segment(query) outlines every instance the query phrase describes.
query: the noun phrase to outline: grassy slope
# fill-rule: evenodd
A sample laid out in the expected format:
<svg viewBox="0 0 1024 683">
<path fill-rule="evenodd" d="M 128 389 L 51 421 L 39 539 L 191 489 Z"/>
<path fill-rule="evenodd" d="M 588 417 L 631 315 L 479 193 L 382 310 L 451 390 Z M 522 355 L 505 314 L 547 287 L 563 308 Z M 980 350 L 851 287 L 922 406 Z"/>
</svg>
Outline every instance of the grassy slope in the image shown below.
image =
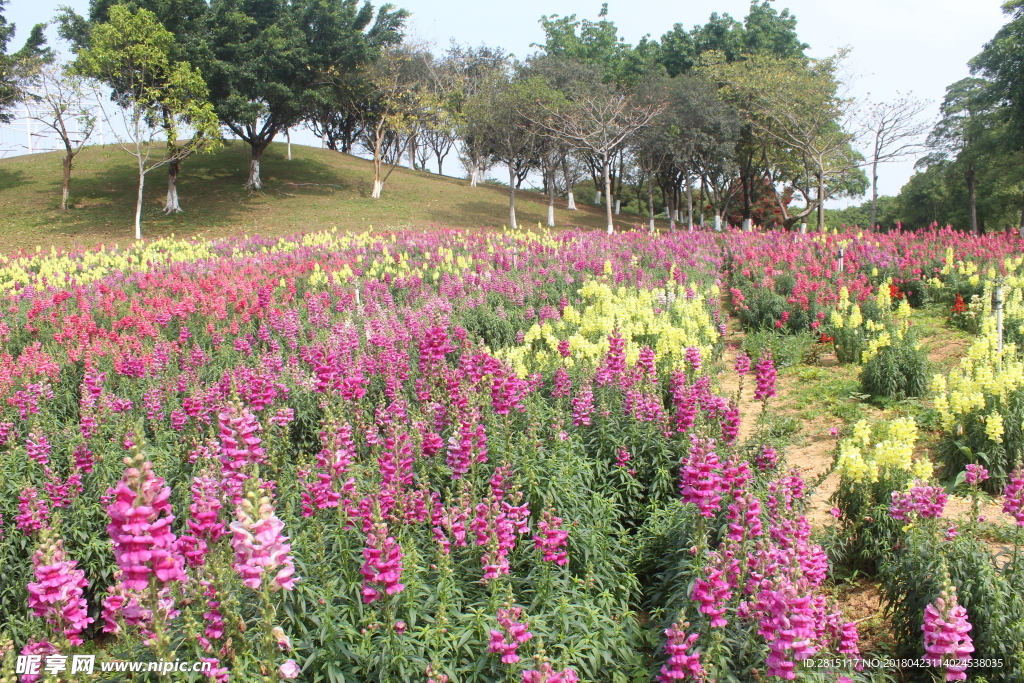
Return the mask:
<svg viewBox="0 0 1024 683">
<path fill-rule="evenodd" d="M 214 237 L 240 233 L 282 235 L 321 228 L 364 229 L 369 226 L 442 225 L 465 227 L 500 226 L 508 224 L 507 189 L 493 186 L 469 187 L 468 181 L 397 168 L 391 176 L 380 200 L 371 200 L 372 165 L 366 160 L 316 148 L 293 145 L 293 160 L 286 160 L 284 143 L 275 143 L 264 155 L 262 167 L 265 189 L 252 195 L 243 189 L 248 157 L 248 146 L 235 140 L 216 153 L 194 156 L 185 162 L 179 181 L 179 194 L 185 213 L 167 217 L 161 212 L 166 192 L 166 171 L 162 167 L 147 174 L 142 235 L 151 239 L 169 235 Z M 87 148 L 78 156 L 72 178 L 71 209 L 64 215 L 58 211 L 60 188 L 60 154 L 53 152 L 0 160 L 0 254 L 38 245 L 66 248 L 127 241 L 132 239 L 136 186 L 134 159 L 114 145 Z M 564 211 L 564 199 L 556 202 L 557 225 L 604 228 L 603 209 L 580 202 L 581 211 Z M 532 227 L 546 218 L 546 197 L 534 192 L 517 192 L 517 216 L 522 226 Z M 616 227 L 631 227 L 638 216 L 622 216 Z"/>
</svg>

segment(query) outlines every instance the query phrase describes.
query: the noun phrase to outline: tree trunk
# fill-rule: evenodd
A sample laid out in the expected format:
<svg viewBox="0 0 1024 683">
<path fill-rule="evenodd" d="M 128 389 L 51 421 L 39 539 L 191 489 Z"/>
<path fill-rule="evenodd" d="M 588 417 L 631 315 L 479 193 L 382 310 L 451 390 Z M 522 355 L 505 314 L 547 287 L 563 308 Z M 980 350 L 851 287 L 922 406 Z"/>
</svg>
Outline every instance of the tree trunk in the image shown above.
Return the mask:
<svg viewBox="0 0 1024 683">
<path fill-rule="evenodd" d="M 286 130 L 285 133 L 287 144 L 287 160 L 290 161 L 292 160 L 292 150 L 290 136 L 290 130 Z"/>
<path fill-rule="evenodd" d="M 568 169 L 568 163 L 564 155 L 562 158 L 562 169 L 567 191 L 567 210 L 577 210 L 574 195 L 573 189 Z"/>
<path fill-rule="evenodd" d="M 248 179 L 244 188 L 251 190 L 258 190 L 262 189 L 262 182 L 260 172 L 260 163 L 262 155 L 268 143 L 263 143 L 255 144 L 251 144 L 251 155 Z"/>
<path fill-rule="evenodd" d="M 480 163 L 478 158 L 475 155 L 472 160 L 472 165 L 470 177 L 470 187 L 477 187 L 478 183 L 479 169 Z"/>
<path fill-rule="evenodd" d="M 692 186 L 687 180 L 687 186 L 686 190 L 687 198 L 687 217 L 688 229 L 691 233 L 694 229 L 693 212 L 693 205 Z"/>
<path fill-rule="evenodd" d="M 969 164 L 966 173 L 966 179 L 968 190 L 969 212 L 969 221 L 971 233 L 977 235 L 979 231 L 977 216 L 976 197 L 976 182 L 975 171 L 973 164 Z"/>
<path fill-rule="evenodd" d="M 870 227 L 873 231 L 877 226 L 877 179 L 878 181 L 877 170 L 878 162 L 876 157 L 872 164 L 872 191 L 871 214 L 871 223 Z"/>
<path fill-rule="evenodd" d="M 554 210 L 555 198 L 555 172 L 554 168 L 547 169 L 548 199 L 547 223 L 548 227 L 555 227 L 555 214 Z"/>
<path fill-rule="evenodd" d="M 65 213 L 68 209 L 68 203 L 73 156 L 69 151 L 63 159 L 63 171 L 62 188 L 61 211 Z"/>
<path fill-rule="evenodd" d="M 649 174 L 647 179 L 648 195 L 648 206 L 650 223 L 649 225 L 652 235 L 655 231 L 654 203 L 653 186 L 653 174 Z"/>
<path fill-rule="evenodd" d="M 515 175 L 516 177 L 513 164 L 509 162 L 509 214 L 510 226 L 513 230 L 518 228 L 516 219 L 515 206 Z"/>
<path fill-rule="evenodd" d="M 824 232 L 825 223 L 824 222 L 824 182 L 823 173 L 819 173 L 817 177 L 818 182 L 817 193 L 818 205 L 817 209 L 818 217 L 818 232 Z"/>
<path fill-rule="evenodd" d="M 610 160 L 607 153 L 602 155 L 602 167 L 606 200 L 605 205 L 606 209 L 607 233 L 610 235 L 614 233 L 614 227 L 612 213 L 611 189 Z"/>
<path fill-rule="evenodd" d="M 595 192 L 594 205 L 600 206 L 601 204 L 601 200 L 602 194 L 600 190 L 596 190 Z"/>
<path fill-rule="evenodd" d="M 616 197 L 614 204 L 614 214 L 616 215 L 620 215 L 621 209 L 621 200 L 617 198 Z"/>
<path fill-rule="evenodd" d="M 137 201 L 135 216 L 135 237 L 138 241 L 142 238 L 141 229 L 141 215 L 143 200 L 144 183 L 145 173 L 143 156 L 138 156 L 138 165 L 139 177 Z"/>
<path fill-rule="evenodd" d="M 180 207 L 177 188 L 177 179 L 180 168 L 180 161 L 176 159 L 168 163 L 168 185 L 167 196 L 164 210 L 164 214 L 179 213 L 184 210 Z"/>
</svg>

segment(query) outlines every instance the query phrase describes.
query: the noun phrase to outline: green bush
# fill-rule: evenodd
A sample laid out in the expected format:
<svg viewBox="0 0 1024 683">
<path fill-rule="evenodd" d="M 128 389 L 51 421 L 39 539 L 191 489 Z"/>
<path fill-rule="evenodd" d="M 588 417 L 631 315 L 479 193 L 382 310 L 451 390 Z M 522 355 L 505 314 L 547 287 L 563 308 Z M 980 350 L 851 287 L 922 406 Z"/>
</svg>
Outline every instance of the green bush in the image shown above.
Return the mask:
<svg viewBox="0 0 1024 683">
<path fill-rule="evenodd" d="M 769 350 L 778 368 L 794 366 L 802 362 L 816 341 L 815 336 L 807 332 L 792 334 L 785 334 L 774 331 L 761 330 L 745 334 L 742 346 L 743 350 L 750 358 L 755 360 L 761 357 L 765 349 Z"/>
<path fill-rule="evenodd" d="M 877 354 L 865 363 L 861 372 L 861 384 L 863 393 L 878 397 L 883 397 L 899 400 L 922 396 L 926 393 L 928 384 L 928 365 L 926 356 L 915 344 L 909 335 L 891 345 L 880 348 Z"/>
</svg>

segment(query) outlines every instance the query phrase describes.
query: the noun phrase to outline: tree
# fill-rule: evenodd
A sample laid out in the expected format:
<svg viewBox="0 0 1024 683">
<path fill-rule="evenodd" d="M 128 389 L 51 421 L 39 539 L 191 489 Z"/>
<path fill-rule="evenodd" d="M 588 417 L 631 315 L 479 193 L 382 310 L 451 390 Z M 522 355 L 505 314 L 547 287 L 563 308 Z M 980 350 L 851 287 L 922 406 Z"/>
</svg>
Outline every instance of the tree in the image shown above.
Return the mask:
<svg viewBox="0 0 1024 683">
<path fill-rule="evenodd" d="M 64 146 L 62 187 L 60 211 L 67 211 L 73 160 L 85 145 L 93 133 L 97 119 L 95 109 L 84 101 L 88 84 L 86 79 L 72 71 L 68 65 L 42 64 L 31 74 L 26 98 L 35 105 L 37 111 L 33 119 L 54 131 Z"/>
<path fill-rule="evenodd" d="M 443 59 L 449 65 L 447 71 L 455 80 L 450 94 L 444 102 L 454 123 L 456 133 L 462 142 L 458 150 L 459 160 L 470 173 L 470 185 L 475 188 L 492 162 L 486 142 L 487 117 L 468 117 L 466 108 L 469 102 L 487 88 L 491 87 L 495 78 L 507 77 L 510 70 L 510 57 L 502 48 L 491 48 L 482 45 L 478 48 L 460 46 L 453 41 Z"/>
<path fill-rule="evenodd" d="M 1021 64 L 1024 59 L 1024 0 L 1007 0 L 1002 7 L 1005 14 L 1010 15 L 1010 19 L 983 48 L 982 52 L 970 61 L 971 74 L 981 74 L 990 82 L 988 94 L 994 101 L 1006 104 L 1005 114 L 1011 125 L 1011 132 L 1015 148 L 1024 147 L 1024 74 L 1021 70 Z"/>
<path fill-rule="evenodd" d="M 375 15 L 372 4 L 349 0 L 212 0 L 210 7 L 210 45 L 212 57 L 207 76 L 212 100 L 222 124 L 250 146 L 251 154 L 246 187 L 252 190 L 262 189 L 260 162 L 263 153 L 277 135 L 307 118 L 317 100 L 319 91 L 333 86 L 364 65 L 373 61 L 382 47 L 399 43 L 406 12 L 384 4 Z"/>
<path fill-rule="evenodd" d="M 7 53 L 7 46 L 14 34 L 16 26 L 7 22 L 3 12 L 8 0 L 0 0 L 0 123 L 8 123 L 12 118 L 9 110 L 24 97 L 24 81 L 35 62 L 46 61 L 52 57 L 52 53 L 45 46 L 45 38 L 43 32 L 46 24 L 37 24 L 31 29 L 29 37 L 21 50 L 12 54 Z"/>
<path fill-rule="evenodd" d="M 961 169 L 967 187 L 968 219 L 970 231 L 976 235 L 979 231 L 977 212 L 977 171 L 982 155 L 982 140 L 986 131 L 995 121 L 995 116 L 991 108 L 990 82 L 980 78 L 968 77 L 947 87 L 946 94 L 940 109 L 940 118 L 929 135 L 926 143 L 931 152 L 917 163 L 919 167 L 927 168 L 933 165 L 953 164 Z"/>
<path fill-rule="evenodd" d="M 818 215 L 818 230 L 824 230 L 824 202 L 828 198 L 827 187 L 855 187 L 843 181 L 831 182 L 842 178 L 852 179 L 863 159 L 851 146 L 855 137 L 845 126 L 852 100 L 841 95 L 837 72 L 843 53 L 834 57 L 817 60 L 794 58 L 782 59 L 766 56 L 752 55 L 744 61 L 730 64 L 720 58 L 701 69 L 708 78 L 723 84 L 728 99 L 737 105 L 755 133 L 772 144 L 769 149 L 777 156 L 781 154 L 794 155 L 813 177 L 816 193 L 813 199 Z M 776 158 L 775 166 L 785 166 Z"/>
<path fill-rule="evenodd" d="M 623 88 L 592 79 L 584 82 L 570 92 L 564 93 L 567 103 L 556 108 L 542 101 L 537 112 L 524 114 L 547 135 L 558 139 L 600 159 L 605 198 L 612 198 L 611 167 L 614 156 L 622 151 L 630 137 L 649 124 L 667 105 L 662 101 L 640 101 Z M 605 202 L 608 235 L 614 233 L 613 206 L 610 200 Z"/>
<path fill-rule="evenodd" d="M 891 102 L 885 102 L 868 105 L 862 108 L 859 118 L 864 138 L 868 146 L 868 161 L 871 166 L 870 180 L 872 196 L 871 201 L 870 226 L 875 228 L 877 213 L 877 169 L 879 164 L 888 162 L 917 153 L 924 147 L 918 141 L 928 128 L 927 124 L 918 118 L 930 104 L 907 95 L 899 95 Z"/>
<path fill-rule="evenodd" d="M 79 52 L 75 65 L 80 74 L 120 85 L 112 96 L 123 112 L 123 126 L 112 126 L 122 148 L 136 159 L 139 179 L 135 216 L 135 238 L 141 240 L 141 215 L 145 177 L 153 169 L 176 161 L 200 148 L 211 148 L 218 139 L 218 123 L 215 111 L 206 97 L 206 85 L 198 72 L 185 62 L 172 62 L 170 52 L 175 37 L 158 22 L 155 14 L 143 9 L 134 12 L 123 6 L 110 7 L 108 22 L 95 26 L 90 33 L 89 46 Z M 178 141 L 186 128 L 193 132 L 188 143 L 167 146 L 167 140 Z M 154 149 L 162 145 L 157 139 L 165 136 L 162 144 L 169 152 L 161 158 L 153 159 Z"/>
<path fill-rule="evenodd" d="M 206 29 L 209 8 L 205 0 L 91 0 L 88 19 L 77 15 L 69 8 L 63 8 L 58 18 L 61 35 L 71 42 L 73 50 L 77 52 L 88 47 L 92 30 L 97 26 L 109 22 L 111 8 L 116 6 L 126 8 L 133 11 L 143 9 L 152 12 L 161 26 L 173 35 L 174 39 L 168 50 L 169 60 L 173 63 L 186 63 L 201 74 L 208 65 L 210 58 Z M 194 147 L 178 149 L 178 142 L 171 133 L 173 125 L 169 122 L 165 129 L 165 136 L 168 149 L 167 154 L 172 160 L 166 164 L 168 173 L 167 195 L 163 211 L 168 214 L 182 212 L 178 191 L 178 182 L 182 162 L 195 151 Z M 109 79 L 106 84 L 115 93 L 115 98 L 123 94 L 127 85 Z"/>
<path fill-rule="evenodd" d="M 468 99 L 464 108 L 465 126 L 472 134 L 474 143 L 487 156 L 507 166 L 509 181 L 509 214 L 510 228 L 518 228 L 515 207 L 515 192 L 521 178 L 539 166 L 538 149 L 539 129 L 527 115 L 535 106 L 537 92 L 526 79 L 513 74 L 493 72 L 477 93 Z"/>
<path fill-rule="evenodd" d="M 365 80 L 373 88 L 370 100 L 363 106 L 361 125 L 365 145 L 373 155 L 374 177 L 371 198 L 378 199 L 388 178 L 412 140 L 417 128 L 433 108 L 421 68 L 427 54 L 422 48 L 407 44 L 386 48 L 377 60 L 363 68 Z M 383 169 L 386 157 L 391 159 L 390 166 L 385 174 Z"/>
<path fill-rule="evenodd" d="M 780 58 L 803 58 L 808 45 L 800 41 L 796 32 L 796 18 L 785 8 L 780 14 L 772 6 L 770 0 L 754 1 L 742 24 L 727 13 L 722 15 L 712 12 L 706 24 L 695 26 L 688 32 L 682 24 L 675 24 L 672 30 L 661 37 L 658 59 L 672 77 L 686 73 L 699 64 L 701 55 L 708 52 L 719 52 L 728 63 L 741 61 L 751 54 L 769 55 Z"/>
</svg>

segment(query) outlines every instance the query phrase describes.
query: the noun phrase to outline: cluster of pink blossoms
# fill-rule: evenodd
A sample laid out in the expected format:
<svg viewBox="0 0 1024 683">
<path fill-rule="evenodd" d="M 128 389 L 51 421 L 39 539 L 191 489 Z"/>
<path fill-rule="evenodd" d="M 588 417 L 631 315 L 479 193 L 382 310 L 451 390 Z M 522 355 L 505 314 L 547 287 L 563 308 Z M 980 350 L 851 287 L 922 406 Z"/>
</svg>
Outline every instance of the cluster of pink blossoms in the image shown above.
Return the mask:
<svg viewBox="0 0 1024 683">
<path fill-rule="evenodd" d="M 687 636 L 686 631 L 690 624 L 685 622 L 681 624 L 676 623 L 666 630 L 667 642 L 665 648 L 668 658 L 667 663 L 663 665 L 658 676 L 659 683 L 671 683 L 677 681 L 689 679 L 696 682 L 705 681 L 706 673 L 700 661 L 700 652 L 694 647 L 699 634 L 695 633 Z"/>
<path fill-rule="evenodd" d="M 87 604 L 82 591 L 88 585 L 84 571 L 77 568 L 77 561 L 67 559 L 61 540 L 46 538 L 32 555 L 36 581 L 27 584 L 29 606 L 37 616 L 56 626 L 69 640 L 73 645 L 81 645 L 83 641 L 80 634 L 94 619 L 88 616 Z"/>
<path fill-rule="evenodd" d="M 989 478 L 989 471 L 984 467 L 977 464 L 968 464 L 965 469 L 965 480 L 968 485 L 974 485 L 979 484 Z"/>
<path fill-rule="evenodd" d="M 934 518 L 941 517 L 948 496 L 941 487 L 924 485 L 919 479 L 910 490 L 901 492 L 893 491 L 891 495 L 892 502 L 889 509 L 890 515 L 895 519 L 901 521 L 910 521 L 911 516 L 915 513 L 919 514 L 922 518 Z"/>
<path fill-rule="evenodd" d="M 528 630 L 529 624 L 525 620 L 519 621 L 522 617 L 522 609 L 518 607 L 498 610 L 497 619 L 501 630 L 491 629 L 490 634 L 489 652 L 500 654 L 502 663 L 509 664 L 517 662 L 521 659 L 516 652 L 519 646 L 532 638 L 532 634 Z"/>
<path fill-rule="evenodd" d="M 776 395 L 776 370 L 774 361 L 770 352 L 765 350 L 755 366 L 755 374 L 756 386 L 754 396 L 754 401 L 767 401 L 767 399 Z"/>
<path fill-rule="evenodd" d="M 271 577 L 267 586 L 271 592 L 293 589 L 295 584 L 294 567 L 287 536 L 282 535 L 284 524 L 274 513 L 274 509 L 268 496 L 262 496 L 257 500 L 255 494 L 243 499 L 236 509 L 236 520 L 229 525 L 232 534 L 231 543 L 236 559 L 233 567 L 242 576 L 244 585 L 258 590 L 264 582 L 264 577 Z"/>
<path fill-rule="evenodd" d="M 20 493 L 18 506 L 19 514 L 15 516 L 16 526 L 26 534 L 30 534 L 49 526 L 49 518 L 50 512 L 48 500 L 39 497 L 36 487 L 29 486 L 24 488 Z"/>
<path fill-rule="evenodd" d="M 542 661 L 537 670 L 524 670 L 522 673 L 522 683 L 577 683 L 579 679 L 578 675 L 574 669 L 568 667 L 560 672 L 555 671 L 548 661 Z"/>
<path fill-rule="evenodd" d="M 540 534 L 534 535 L 533 539 L 537 548 L 543 551 L 543 561 L 554 562 L 560 566 L 567 564 L 568 558 L 565 549 L 568 538 L 568 531 L 561 529 L 562 519 L 554 515 L 553 509 L 545 509 L 542 513 L 542 520 L 537 523 L 537 528 Z"/>
<path fill-rule="evenodd" d="M 403 555 L 398 541 L 390 535 L 386 524 L 382 522 L 374 524 L 367 535 L 367 546 L 363 549 L 364 561 L 360 571 L 364 578 L 362 590 L 362 601 L 367 604 L 383 598 L 384 594 L 392 595 L 404 590 L 404 585 L 400 583 Z"/>
<path fill-rule="evenodd" d="M 125 590 L 143 591 L 147 589 L 153 580 L 158 588 L 163 588 L 172 582 L 185 582 L 184 559 L 178 549 L 177 539 L 170 526 L 174 519 L 170 504 L 171 488 L 153 472 L 153 465 L 140 453 L 133 458 L 124 458 L 125 464 L 129 466 L 116 486 L 106 492 L 115 499 L 106 507 L 111 521 L 106 529 L 113 543 L 115 558 L 123 573 L 121 584 Z"/>
<path fill-rule="evenodd" d="M 701 515 L 707 518 L 713 517 L 718 510 L 721 502 L 722 478 L 718 470 L 720 462 L 714 448 L 714 439 L 700 439 L 694 435 L 687 458 L 683 460 L 680 476 L 680 493 L 684 503 L 694 503 Z"/>
<path fill-rule="evenodd" d="M 260 428 L 258 420 L 250 410 L 237 403 L 230 403 L 227 408 L 219 413 L 220 460 L 222 465 L 225 492 L 229 494 L 234 505 L 241 503 L 243 482 L 249 477 L 246 470 L 250 465 L 265 463 L 266 456 L 261 439 L 256 435 Z"/>
<path fill-rule="evenodd" d="M 933 666 L 945 666 L 945 681 L 966 681 L 966 667 L 959 664 L 964 661 L 969 660 L 974 648 L 972 640 L 968 633 L 973 627 L 968 621 L 966 608 L 958 604 L 955 588 L 951 592 L 943 591 L 934 602 L 926 606 L 922 628 L 924 635 L 925 659 Z"/>
<path fill-rule="evenodd" d="M 1003 511 L 1007 514 L 1014 515 L 1017 526 L 1024 526 L 1024 467 L 1018 467 L 1011 475 L 1010 480 L 1004 491 L 1004 502 Z"/>
</svg>

